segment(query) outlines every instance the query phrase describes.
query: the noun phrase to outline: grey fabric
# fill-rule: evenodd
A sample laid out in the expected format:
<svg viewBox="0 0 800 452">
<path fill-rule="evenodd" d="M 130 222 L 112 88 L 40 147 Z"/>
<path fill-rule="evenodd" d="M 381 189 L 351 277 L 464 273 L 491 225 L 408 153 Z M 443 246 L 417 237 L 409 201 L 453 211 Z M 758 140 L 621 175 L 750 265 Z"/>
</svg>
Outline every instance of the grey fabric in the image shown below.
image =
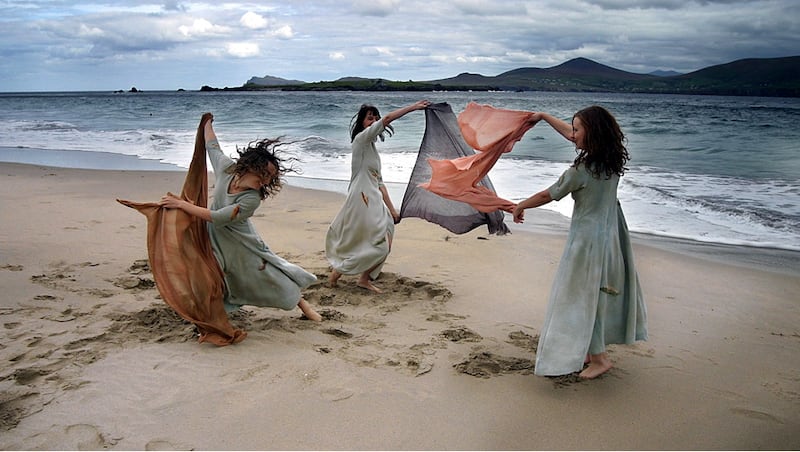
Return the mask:
<svg viewBox="0 0 800 452">
<path fill-rule="evenodd" d="M 403 199 L 400 212 L 400 218 L 417 217 L 439 225 L 456 234 L 464 234 L 486 223 L 489 234 L 505 235 L 510 232 L 504 221 L 504 213 L 500 210 L 489 213 L 482 213 L 465 203 L 444 198 L 420 187 L 418 185 L 429 181 L 431 177 L 431 168 L 427 159 L 441 160 L 458 158 L 472 155 L 476 152 L 464 141 L 456 117 L 448 103 L 436 103 L 425 109 L 426 127 L 420 150 Z M 492 190 L 495 190 L 487 175 L 481 180 L 481 184 Z"/>
</svg>

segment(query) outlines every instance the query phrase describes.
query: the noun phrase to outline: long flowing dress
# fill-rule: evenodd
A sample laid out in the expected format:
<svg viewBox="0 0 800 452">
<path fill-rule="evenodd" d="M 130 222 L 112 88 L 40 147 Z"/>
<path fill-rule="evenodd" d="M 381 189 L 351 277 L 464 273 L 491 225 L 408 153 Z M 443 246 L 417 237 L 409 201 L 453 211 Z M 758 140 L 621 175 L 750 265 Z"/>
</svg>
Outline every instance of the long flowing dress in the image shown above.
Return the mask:
<svg viewBox="0 0 800 452">
<path fill-rule="evenodd" d="M 294 309 L 299 303 L 302 290 L 316 281 L 316 276 L 297 265 L 289 262 L 273 253 L 255 230 L 250 218 L 261 203 L 260 195 L 255 189 L 233 194 L 227 192 L 234 175 L 225 171 L 236 163 L 223 153 L 217 140 L 213 139 L 206 142 L 206 149 L 215 174 L 215 185 L 212 193 L 213 199 L 209 207 L 212 219 L 207 225 L 214 253 L 224 274 L 225 286 L 225 310 L 231 311 L 242 305 L 279 308 L 286 310 Z"/>
<path fill-rule="evenodd" d="M 574 200 L 574 206 L 569 233 L 550 294 L 545 321 L 540 336 L 536 357 L 535 374 L 546 376 L 564 375 L 581 370 L 587 353 L 598 354 L 604 351 L 607 344 L 631 343 L 647 339 L 646 308 L 636 272 L 627 224 L 617 197 L 618 176 L 614 175 L 607 179 L 604 174 L 594 177 L 582 164 L 568 168 L 554 185 L 548 188 L 551 198 L 558 200 L 571 193 Z"/>
<path fill-rule="evenodd" d="M 377 278 L 390 251 L 390 239 L 394 234 L 394 221 L 384 202 L 380 188 L 383 184 L 381 172 L 381 161 L 374 142 L 385 129 L 382 121 L 378 120 L 356 136 L 352 143 L 351 178 L 346 199 L 341 209 L 332 222 L 326 234 L 326 256 L 333 269 L 344 275 L 357 275 L 375 267 L 370 274 L 372 279 Z"/>
</svg>

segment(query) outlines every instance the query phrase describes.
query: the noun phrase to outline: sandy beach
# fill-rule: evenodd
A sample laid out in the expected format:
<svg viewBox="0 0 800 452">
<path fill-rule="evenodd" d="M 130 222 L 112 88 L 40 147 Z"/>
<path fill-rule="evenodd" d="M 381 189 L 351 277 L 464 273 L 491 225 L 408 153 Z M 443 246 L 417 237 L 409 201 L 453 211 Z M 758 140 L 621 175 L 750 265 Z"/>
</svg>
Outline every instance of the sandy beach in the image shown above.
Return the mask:
<svg viewBox="0 0 800 452">
<path fill-rule="evenodd" d="M 176 450 L 578 450 L 800 450 L 800 253 L 749 248 L 700 245 L 636 236 L 633 249 L 648 309 L 649 341 L 609 348 L 616 367 L 596 380 L 582 381 L 574 376 L 545 378 L 532 375 L 536 344 L 550 288 L 567 233 L 546 211 L 529 211 L 525 219 L 551 226 L 522 231 L 509 221 L 513 235 L 489 236 L 484 227 L 459 236 L 419 219 L 405 219 L 398 226 L 392 253 L 377 284 L 386 292 L 380 296 L 356 287 L 354 277 L 343 277 L 337 289 L 326 288 L 325 231 L 345 198 L 339 194 L 290 186 L 262 205 L 253 220 L 266 243 L 278 254 L 314 272 L 320 280 L 304 296 L 325 318 L 320 324 L 305 320 L 296 312 L 248 307 L 232 315 L 233 323 L 249 332 L 243 343 L 226 347 L 198 343 L 194 328 L 174 314 L 159 297 L 147 264 L 145 217 L 114 200 L 154 201 L 167 191 L 179 192 L 184 172 L 79 170 L 0 162 L 0 286 L 0 354 L 3 364 L 0 382 L 0 449 Z"/>
</svg>

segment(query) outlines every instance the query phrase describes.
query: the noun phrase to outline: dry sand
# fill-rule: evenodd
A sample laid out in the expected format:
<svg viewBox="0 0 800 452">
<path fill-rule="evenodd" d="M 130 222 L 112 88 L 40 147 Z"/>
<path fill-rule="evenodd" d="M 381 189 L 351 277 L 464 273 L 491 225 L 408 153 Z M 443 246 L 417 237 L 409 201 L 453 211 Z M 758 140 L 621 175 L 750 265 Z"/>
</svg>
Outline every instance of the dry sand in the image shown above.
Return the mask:
<svg viewBox="0 0 800 452">
<path fill-rule="evenodd" d="M 355 279 L 345 276 L 336 290 L 324 286 L 328 270 L 323 250 L 325 230 L 344 199 L 339 194 L 288 187 L 276 198 L 265 202 L 253 220 L 272 250 L 316 273 L 321 280 L 305 296 L 326 318 L 319 324 L 301 319 L 300 312 L 247 307 L 231 317 L 249 333 L 245 342 L 227 348 L 197 343 L 194 328 L 175 315 L 159 298 L 146 262 L 145 217 L 114 202 L 116 197 L 149 202 L 181 187 L 184 173 L 80 170 L 2 163 L 0 167 L 0 282 L 2 289 L 0 308 L 0 449 L 106 449 L 125 450 L 264 449 L 800 449 L 800 254 L 731 247 L 692 247 L 638 236 L 634 250 L 648 308 L 650 341 L 609 349 L 616 367 L 595 381 L 581 381 L 574 376 L 547 378 L 532 376 L 535 348 L 553 275 L 564 244 L 566 228 L 554 232 L 518 230 L 506 237 L 488 236 L 484 228 L 458 236 L 422 220 L 406 219 L 398 226 L 394 249 L 377 284 L 387 292 L 379 296 L 355 287 Z M 528 222 L 551 214 L 531 211 Z"/>
</svg>

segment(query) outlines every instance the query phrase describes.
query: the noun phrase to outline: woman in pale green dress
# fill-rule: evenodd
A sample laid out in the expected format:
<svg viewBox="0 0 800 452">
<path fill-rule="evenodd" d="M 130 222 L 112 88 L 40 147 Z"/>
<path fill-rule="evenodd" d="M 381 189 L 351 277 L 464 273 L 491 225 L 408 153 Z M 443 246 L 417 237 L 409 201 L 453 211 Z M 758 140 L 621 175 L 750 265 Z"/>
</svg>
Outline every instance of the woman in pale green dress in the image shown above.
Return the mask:
<svg viewBox="0 0 800 452">
<path fill-rule="evenodd" d="M 273 253 L 259 236 L 250 219 L 263 200 L 277 193 L 282 185 L 281 176 L 292 168 L 286 166 L 286 160 L 278 156 L 275 148 L 281 144 L 278 140 L 265 139 L 251 143 L 242 151 L 238 151 L 239 157 L 236 161 L 223 154 L 210 120 L 205 123 L 205 145 L 215 176 L 215 183 L 209 208 L 201 207 L 168 193 L 159 203 L 168 208 L 177 208 L 206 221 L 214 253 L 224 274 L 225 284 L 225 308 L 229 313 L 243 305 L 278 308 L 285 310 L 291 310 L 299 307 L 306 317 L 319 322 L 321 317 L 301 295 L 301 290 L 316 282 L 316 276 L 297 265 L 291 263 Z"/>
<path fill-rule="evenodd" d="M 335 287 L 341 275 L 359 275 L 358 286 L 378 293 L 382 291 L 371 282 L 379 275 L 390 250 L 395 225 L 400 219 L 382 179 L 380 157 L 374 144 L 385 132 L 391 135 L 392 129 L 390 123 L 412 111 L 424 109 L 429 105 L 428 101 L 422 100 L 391 112 L 382 118 L 377 108 L 371 105 L 362 105 L 351 126 L 352 157 L 351 164 L 351 178 L 345 203 L 330 225 L 326 237 L 326 255 L 332 268 L 329 278 L 330 286 Z"/>
<path fill-rule="evenodd" d="M 577 112 L 573 117 L 571 125 L 548 114 L 537 112 L 531 120 L 538 121 L 543 119 L 567 139 L 574 142 L 579 153 L 574 162 L 552 186 L 519 203 L 513 211 L 515 223 L 523 222 L 525 209 L 537 207 L 572 194 L 574 205 L 569 234 L 550 294 L 544 325 L 540 334 L 534 374 L 546 376 L 564 375 L 581 370 L 580 377 L 595 378 L 613 367 L 606 350 L 606 344 L 630 343 L 647 339 L 646 310 L 635 267 L 627 224 L 617 198 L 617 186 L 629 159 L 624 136 L 613 116 L 602 107 L 592 106 Z"/>
</svg>

